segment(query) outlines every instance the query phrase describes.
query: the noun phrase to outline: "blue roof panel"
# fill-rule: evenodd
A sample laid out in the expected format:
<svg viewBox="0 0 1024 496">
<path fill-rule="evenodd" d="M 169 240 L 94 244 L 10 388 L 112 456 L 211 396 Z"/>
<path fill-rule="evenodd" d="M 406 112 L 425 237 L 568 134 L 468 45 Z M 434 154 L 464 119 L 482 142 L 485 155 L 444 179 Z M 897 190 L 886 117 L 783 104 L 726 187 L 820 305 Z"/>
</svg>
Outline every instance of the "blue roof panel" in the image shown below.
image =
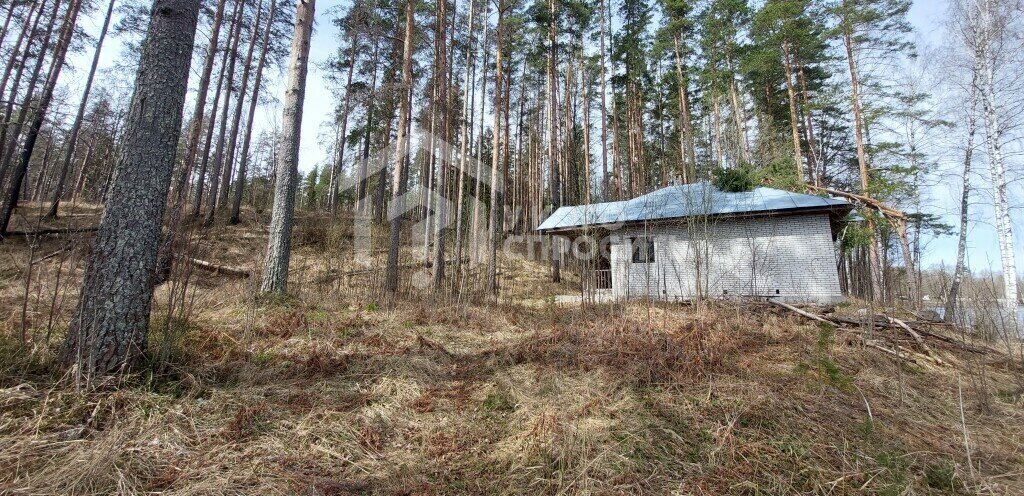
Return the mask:
<svg viewBox="0 0 1024 496">
<path fill-rule="evenodd" d="M 586 205 L 560 207 L 536 229 L 541 231 L 579 227 L 587 225 L 595 225 L 681 218 L 703 215 L 729 215 L 772 212 L 813 208 L 852 208 L 853 204 L 841 199 L 798 193 L 763 187 L 756 188 L 752 191 L 731 193 L 720 191 L 708 182 L 697 183 L 665 187 L 630 200 Z"/>
</svg>

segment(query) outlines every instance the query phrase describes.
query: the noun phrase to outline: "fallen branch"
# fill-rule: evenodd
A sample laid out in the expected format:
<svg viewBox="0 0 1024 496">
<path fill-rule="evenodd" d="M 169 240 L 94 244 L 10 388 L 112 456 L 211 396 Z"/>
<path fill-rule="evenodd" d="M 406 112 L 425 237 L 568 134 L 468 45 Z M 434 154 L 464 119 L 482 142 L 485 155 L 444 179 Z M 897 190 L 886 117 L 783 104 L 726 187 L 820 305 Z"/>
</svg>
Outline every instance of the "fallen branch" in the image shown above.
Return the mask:
<svg viewBox="0 0 1024 496">
<path fill-rule="evenodd" d="M 199 259 L 187 257 L 185 261 L 197 267 L 214 273 L 246 278 L 250 277 L 251 273 L 248 269 L 216 264 Z"/>
<path fill-rule="evenodd" d="M 798 308 L 783 302 L 772 299 L 768 299 L 769 303 L 791 311 L 807 318 L 824 323 L 835 326 L 836 322 Z"/>
<path fill-rule="evenodd" d="M 866 196 L 839 190 L 812 185 L 806 185 L 810 188 L 825 192 L 837 196 L 843 197 L 857 202 L 872 208 L 888 216 L 902 220 L 907 216 L 904 213 L 875 199 Z"/>
<path fill-rule="evenodd" d="M 42 229 L 31 231 L 23 231 L 15 230 L 4 233 L 0 233 L 0 239 L 18 236 L 23 236 L 32 237 L 44 235 L 52 235 L 71 234 L 93 232 L 97 231 L 99 227 L 84 227 L 80 228 L 54 228 Z"/>
<path fill-rule="evenodd" d="M 901 328 L 909 333 L 919 345 L 925 350 L 926 354 L 919 353 L 896 344 L 897 349 L 891 349 L 882 345 L 880 341 L 865 339 L 857 333 L 857 338 L 861 344 L 871 347 L 912 363 L 917 363 L 910 355 L 919 355 L 932 360 L 939 364 L 945 364 L 926 344 L 920 334 L 898 319 L 886 317 L 885 323 L 895 327 Z M 768 299 L 770 304 L 786 309 L 799 315 L 812 320 L 832 325 L 845 331 L 856 333 L 851 329 L 842 326 L 843 324 L 852 325 L 859 325 L 860 323 L 852 319 L 837 317 L 826 318 L 798 308 L 780 301 Z M 878 325 L 873 317 L 872 322 Z"/>
<path fill-rule="evenodd" d="M 1001 353 L 991 348 L 970 345 L 959 339 L 940 334 L 926 329 L 920 326 L 921 322 L 904 322 L 909 325 L 913 324 L 914 330 L 922 335 L 937 339 L 966 351 L 978 354 Z M 874 327 L 883 328 L 898 328 L 899 326 L 885 318 L 881 319 L 876 316 L 872 321 Z M 865 323 L 863 321 L 846 317 L 836 316 L 830 316 L 831 319 L 839 323 L 851 325 L 861 325 Z M 927 323 L 927 325 L 934 325 L 944 327 L 950 327 L 950 325 L 945 323 Z"/>
<path fill-rule="evenodd" d="M 38 259 L 31 261 L 31 264 L 34 265 L 53 258 L 68 250 L 68 247 L 66 247 L 44 256 Z"/>
<path fill-rule="evenodd" d="M 890 316 L 889 321 L 901 328 L 909 334 L 925 352 L 924 354 L 931 358 L 937 365 L 944 365 L 945 363 L 926 343 L 920 334 L 914 329 L 901 320 Z"/>
<path fill-rule="evenodd" d="M 903 360 L 916 364 L 916 360 L 911 357 L 905 350 L 903 355 L 899 351 L 888 348 L 882 345 L 881 342 L 876 340 L 862 339 L 862 343 L 866 346 L 879 350 Z"/>
</svg>

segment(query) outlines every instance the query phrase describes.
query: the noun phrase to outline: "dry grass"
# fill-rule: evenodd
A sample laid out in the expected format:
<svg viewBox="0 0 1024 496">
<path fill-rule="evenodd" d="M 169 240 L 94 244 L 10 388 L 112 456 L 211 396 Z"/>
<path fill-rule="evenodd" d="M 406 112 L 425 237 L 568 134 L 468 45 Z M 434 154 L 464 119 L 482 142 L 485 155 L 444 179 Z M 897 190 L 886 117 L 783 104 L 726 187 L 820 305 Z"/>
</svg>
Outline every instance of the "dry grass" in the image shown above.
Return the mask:
<svg viewBox="0 0 1024 496">
<path fill-rule="evenodd" d="M 900 364 L 881 352 L 848 344 L 844 336 L 763 307 L 710 303 L 694 306 L 556 307 L 547 296 L 572 289 L 544 282 L 545 267 L 520 260 L 506 260 L 508 296 L 491 303 L 430 302 L 420 295 L 390 306 L 374 298 L 359 280 L 316 282 L 331 270 L 348 270 L 343 255 L 324 255 L 346 244 L 346 234 L 329 230 L 306 233 L 296 248 L 296 298 L 279 301 L 255 301 L 251 281 L 194 273 L 195 297 L 186 315 L 168 320 L 164 287 L 156 295 L 155 328 L 175 330 L 162 372 L 116 377 L 80 390 L 48 366 L 73 301 L 78 261 L 65 260 L 61 283 L 55 282 L 59 257 L 38 264 L 29 283 L 25 346 L 20 343 L 27 245 L 21 242 L 0 246 L 0 300 L 4 307 L 0 365 L 0 494 L 161 494 L 622 494 L 627 493 L 758 494 L 820 493 L 825 494 L 1021 494 L 1024 490 L 1024 408 L 1018 376 L 1008 365 L 949 348 L 937 348 L 951 366 Z M 257 223 L 217 229 L 198 237 L 209 260 L 257 268 L 262 241 Z M 957 385 L 961 385 L 973 467 L 968 469 Z M 46 238 L 34 250 L 49 254 L 65 241 Z M 64 287 L 55 305 L 49 298 Z"/>
</svg>

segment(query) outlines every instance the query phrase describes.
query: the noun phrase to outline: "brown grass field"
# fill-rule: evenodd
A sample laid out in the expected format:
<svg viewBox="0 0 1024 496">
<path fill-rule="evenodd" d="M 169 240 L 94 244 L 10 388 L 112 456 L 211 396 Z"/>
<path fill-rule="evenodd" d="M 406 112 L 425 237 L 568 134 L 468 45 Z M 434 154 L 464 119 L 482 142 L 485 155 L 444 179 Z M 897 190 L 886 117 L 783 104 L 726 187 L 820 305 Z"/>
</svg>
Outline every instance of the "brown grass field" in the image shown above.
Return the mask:
<svg viewBox="0 0 1024 496">
<path fill-rule="evenodd" d="M 554 295 L 574 292 L 571 279 L 564 286 L 546 282 L 546 266 L 511 258 L 501 264 L 504 291 L 500 298 L 434 299 L 414 292 L 398 303 L 375 297 L 373 274 L 342 277 L 351 240 L 319 218 L 304 217 L 296 233 L 291 297 L 271 300 L 255 297 L 255 280 L 190 269 L 177 272 L 177 281 L 157 288 L 150 341 L 154 363 L 144 371 L 82 383 L 50 364 L 75 303 L 87 234 L 5 240 L 0 251 L 0 494 L 1024 494 L 1024 369 L 1005 353 L 974 354 L 940 341 L 929 342 L 947 366 L 918 358 L 915 364 L 854 343 L 849 332 L 817 324 L 763 304 L 728 302 L 555 306 Z M 197 258 L 257 269 L 265 240 L 259 221 L 197 232 L 188 245 Z M 81 213 L 59 221 L 61 226 L 95 223 L 95 207 L 81 207 Z M 874 330 L 877 339 L 912 346 L 913 340 L 894 331 Z M 856 304 L 836 309 L 854 314 Z"/>
</svg>

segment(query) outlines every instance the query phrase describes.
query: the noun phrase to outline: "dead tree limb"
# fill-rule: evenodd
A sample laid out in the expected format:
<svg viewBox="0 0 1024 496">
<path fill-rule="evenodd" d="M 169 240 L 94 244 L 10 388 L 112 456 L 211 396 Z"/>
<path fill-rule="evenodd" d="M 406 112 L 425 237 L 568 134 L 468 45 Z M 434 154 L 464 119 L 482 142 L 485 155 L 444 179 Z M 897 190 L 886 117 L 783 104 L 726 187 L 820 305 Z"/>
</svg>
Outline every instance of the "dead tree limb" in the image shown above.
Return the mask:
<svg viewBox="0 0 1024 496">
<path fill-rule="evenodd" d="M 881 212 L 887 216 L 902 220 L 907 216 L 901 211 L 872 198 L 857 194 L 813 185 L 807 185 L 808 188 L 825 192 L 835 196 L 839 196 L 856 202 Z"/>
<path fill-rule="evenodd" d="M 836 322 L 803 310 L 783 302 L 769 299 L 769 303 L 783 308 L 807 318 L 813 320 L 835 326 Z"/>
<path fill-rule="evenodd" d="M 68 247 L 65 247 L 35 260 L 31 261 L 31 264 L 34 265 L 53 258 L 68 250 Z"/>
<path fill-rule="evenodd" d="M 877 326 L 899 328 L 907 332 L 926 353 L 922 354 L 898 345 L 896 349 L 891 349 L 884 346 L 879 341 L 866 339 L 859 335 L 856 336 L 860 343 L 913 363 L 917 363 L 910 355 L 919 355 L 929 359 L 940 365 L 945 364 L 924 341 L 920 333 L 898 319 L 885 317 L 886 320 L 880 323 L 872 317 L 872 323 Z M 806 318 L 834 326 L 845 331 L 853 331 L 843 325 L 860 325 L 856 320 L 839 317 L 823 317 L 780 301 L 768 300 L 770 304 L 783 308 Z M 903 354 L 899 353 L 902 349 Z"/>
<path fill-rule="evenodd" d="M 901 328 L 909 334 L 925 352 L 924 354 L 933 360 L 937 365 L 944 365 L 945 363 L 927 344 L 922 337 L 921 334 L 901 320 L 890 316 L 889 321 Z"/>
<path fill-rule="evenodd" d="M 885 347 L 880 343 L 882 342 L 876 340 L 862 339 L 861 343 L 869 347 L 882 351 L 899 359 L 908 361 L 908 362 L 916 364 L 918 362 L 913 358 L 911 357 L 909 352 L 905 348 L 901 355 L 900 351 Z"/>
</svg>

